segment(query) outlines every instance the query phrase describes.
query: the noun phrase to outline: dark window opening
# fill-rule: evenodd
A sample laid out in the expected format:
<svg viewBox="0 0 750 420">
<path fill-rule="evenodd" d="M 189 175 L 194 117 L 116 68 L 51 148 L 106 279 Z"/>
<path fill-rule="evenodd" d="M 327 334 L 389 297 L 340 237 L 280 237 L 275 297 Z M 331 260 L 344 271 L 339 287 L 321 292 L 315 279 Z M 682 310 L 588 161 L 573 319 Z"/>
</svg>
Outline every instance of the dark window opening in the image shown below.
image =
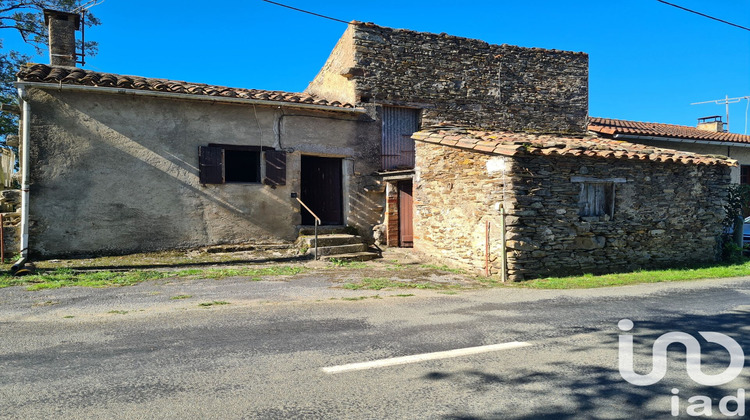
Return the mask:
<svg viewBox="0 0 750 420">
<path fill-rule="evenodd" d="M 750 165 L 741 165 L 740 168 L 740 184 L 750 184 Z"/>
<path fill-rule="evenodd" d="M 199 147 L 199 178 L 201 184 L 248 183 L 262 183 L 274 187 L 286 185 L 286 152 L 268 147 L 211 144 Z M 261 158 L 264 158 L 266 168 L 264 177 L 261 171 Z"/>
<path fill-rule="evenodd" d="M 260 152 L 256 151 L 248 151 L 224 149 L 224 171 L 226 183 L 260 183 Z"/>
</svg>

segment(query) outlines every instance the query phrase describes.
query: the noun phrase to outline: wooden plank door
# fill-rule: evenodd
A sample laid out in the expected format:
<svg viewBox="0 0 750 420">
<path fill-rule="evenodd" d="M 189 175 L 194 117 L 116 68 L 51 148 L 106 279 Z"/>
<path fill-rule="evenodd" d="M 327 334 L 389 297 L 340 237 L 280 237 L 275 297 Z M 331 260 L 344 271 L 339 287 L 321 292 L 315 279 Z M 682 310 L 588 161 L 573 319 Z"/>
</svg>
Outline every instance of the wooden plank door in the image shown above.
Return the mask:
<svg viewBox="0 0 750 420">
<path fill-rule="evenodd" d="M 398 183 L 399 197 L 398 205 L 399 219 L 399 243 L 401 247 L 413 247 L 413 210 L 412 181 L 402 181 Z"/>
<path fill-rule="evenodd" d="M 300 198 L 321 220 L 321 225 L 343 225 L 342 159 L 311 156 L 301 156 L 301 185 Z M 302 225 L 314 225 L 314 218 L 305 209 L 301 207 Z"/>
</svg>

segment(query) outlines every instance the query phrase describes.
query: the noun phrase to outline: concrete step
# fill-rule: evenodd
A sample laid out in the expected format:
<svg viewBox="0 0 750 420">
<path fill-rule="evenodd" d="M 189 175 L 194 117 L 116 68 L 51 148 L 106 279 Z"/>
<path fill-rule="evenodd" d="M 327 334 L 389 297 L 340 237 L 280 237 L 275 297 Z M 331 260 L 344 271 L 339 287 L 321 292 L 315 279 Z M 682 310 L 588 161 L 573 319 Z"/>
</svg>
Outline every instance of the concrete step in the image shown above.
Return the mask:
<svg viewBox="0 0 750 420">
<path fill-rule="evenodd" d="M 318 242 L 319 246 L 331 246 L 355 244 L 359 244 L 363 243 L 362 237 L 346 234 L 326 234 L 324 235 L 318 235 Z M 305 246 L 311 249 L 315 244 L 315 235 L 305 235 L 299 237 L 297 241 L 297 247 Z"/>
<path fill-rule="evenodd" d="M 346 234 L 347 229 L 346 226 L 318 226 L 318 234 Z M 315 227 L 305 226 L 300 228 L 298 235 L 303 236 L 314 235 Z"/>
<path fill-rule="evenodd" d="M 322 246 L 318 247 L 318 256 L 335 256 L 335 255 L 352 253 L 363 252 L 367 250 L 368 248 L 366 244 L 360 242 L 356 244 L 338 245 L 334 246 Z M 315 250 L 314 247 L 307 250 L 308 254 L 314 254 Z"/>
<path fill-rule="evenodd" d="M 328 260 L 335 259 L 341 261 L 367 261 L 381 257 L 378 253 L 363 251 L 365 252 L 347 253 L 348 254 L 329 255 L 323 256 L 319 259 L 324 260 Z"/>
</svg>

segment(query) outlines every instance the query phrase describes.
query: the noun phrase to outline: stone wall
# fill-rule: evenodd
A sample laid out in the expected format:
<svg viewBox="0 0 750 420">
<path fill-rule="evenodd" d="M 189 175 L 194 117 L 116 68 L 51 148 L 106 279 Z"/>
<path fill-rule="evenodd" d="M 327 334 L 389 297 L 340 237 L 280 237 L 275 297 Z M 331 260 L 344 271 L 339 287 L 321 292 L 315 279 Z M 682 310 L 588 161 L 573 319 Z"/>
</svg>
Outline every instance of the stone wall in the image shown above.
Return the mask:
<svg viewBox="0 0 750 420">
<path fill-rule="evenodd" d="M 588 56 L 583 53 L 489 44 L 479 40 L 381 27 L 371 24 L 357 24 L 350 26 L 321 72 L 307 90 L 326 97 L 358 103 L 377 103 L 423 108 L 423 127 L 446 122 L 464 126 L 501 128 L 516 131 L 559 132 L 585 132 L 588 109 Z M 348 37 L 353 37 L 354 63 L 349 67 L 351 44 Z M 331 90 L 337 87 L 344 95 L 332 95 Z M 354 82 L 354 97 L 350 96 L 350 81 Z"/>
<path fill-rule="evenodd" d="M 417 142 L 418 177 L 415 192 L 415 249 L 440 257 L 444 262 L 483 273 L 486 222 L 490 221 L 490 256 L 492 273 L 497 273 L 500 267 L 499 218 L 498 203 L 503 203 L 508 213 L 506 217 L 509 279 L 519 280 L 541 276 L 611 272 L 714 261 L 718 258 L 721 222 L 724 217 L 723 205 L 730 176 L 730 167 L 557 156 L 505 158 L 453 148 Z M 572 176 L 602 179 L 623 178 L 626 182 L 615 184 L 614 217 L 584 218 L 579 216 L 580 183 L 571 182 Z"/>
</svg>

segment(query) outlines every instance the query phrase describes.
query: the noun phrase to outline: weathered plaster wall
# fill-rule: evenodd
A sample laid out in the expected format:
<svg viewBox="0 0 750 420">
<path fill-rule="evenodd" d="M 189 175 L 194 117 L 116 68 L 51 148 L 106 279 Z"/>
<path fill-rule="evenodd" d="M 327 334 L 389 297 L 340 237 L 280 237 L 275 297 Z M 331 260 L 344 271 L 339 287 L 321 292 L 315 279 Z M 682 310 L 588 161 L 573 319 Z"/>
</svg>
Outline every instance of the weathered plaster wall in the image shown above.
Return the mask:
<svg viewBox="0 0 750 420">
<path fill-rule="evenodd" d="M 345 158 L 348 221 L 364 233 L 379 220 L 382 211 L 371 204 L 376 201 L 362 187 L 374 182 L 368 175 L 378 168 L 379 137 L 369 136 L 370 119 L 366 116 L 327 112 L 115 95 L 29 90 L 33 117 L 31 133 L 31 248 L 33 253 L 49 256 L 58 255 L 115 253 L 247 242 L 293 241 L 300 220 L 299 207 L 290 192 L 299 192 L 300 155 L 307 154 Z M 292 152 L 287 154 L 287 185 L 275 189 L 261 184 L 200 185 L 198 179 L 198 147 L 209 143 L 276 146 Z"/>
<path fill-rule="evenodd" d="M 724 212 L 723 206 L 730 169 L 725 166 L 703 166 L 605 159 L 557 157 L 504 158 L 452 148 L 417 142 L 417 185 L 415 189 L 415 249 L 437 256 L 448 263 L 479 272 L 484 270 L 485 225 L 490 220 L 490 249 L 492 272 L 497 273 L 500 267 L 499 218 L 495 203 L 503 203 L 506 210 L 509 279 L 516 280 L 541 276 L 607 272 L 669 266 L 715 260 L 718 255 L 718 243 Z M 573 176 L 597 178 L 625 178 L 626 182 L 615 186 L 616 196 L 614 218 L 585 221 L 578 214 L 580 184 L 571 182 Z"/>
<path fill-rule="evenodd" d="M 423 126 L 446 122 L 469 126 L 550 132 L 585 132 L 588 109 L 588 56 L 583 53 L 489 44 L 483 41 L 450 36 L 379 27 L 371 24 L 351 25 L 321 73 L 308 90 L 331 99 L 339 99 L 329 87 L 345 84 L 349 93 L 349 79 L 355 83 L 355 102 L 424 107 Z M 353 37 L 354 63 L 350 68 L 351 47 L 349 37 Z"/>
</svg>

